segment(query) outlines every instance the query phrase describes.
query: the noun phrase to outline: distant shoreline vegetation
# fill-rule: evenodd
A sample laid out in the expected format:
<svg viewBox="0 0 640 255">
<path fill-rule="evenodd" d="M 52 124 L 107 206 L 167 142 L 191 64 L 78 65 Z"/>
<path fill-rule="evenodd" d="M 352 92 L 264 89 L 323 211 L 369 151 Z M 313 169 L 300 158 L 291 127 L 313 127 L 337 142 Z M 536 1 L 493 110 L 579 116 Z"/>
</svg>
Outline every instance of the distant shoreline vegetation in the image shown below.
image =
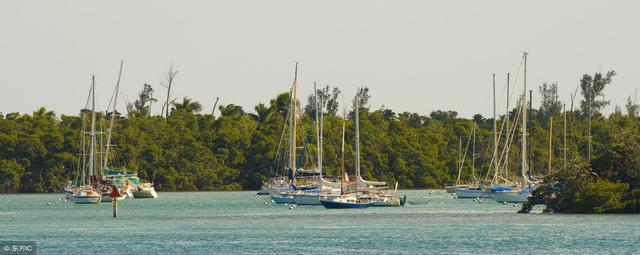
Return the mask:
<svg viewBox="0 0 640 255">
<path fill-rule="evenodd" d="M 186 97 L 180 102 L 165 102 L 166 111 L 159 115 L 149 116 L 150 103 L 156 102 L 151 85 L 145 84 L 136 101 L 127 107 L 127 113 L 117 118 L 113 140 L 115 154 L 110 165 L 117 169 L 129 169 L 137 172 L 141 178 L 154 181 L 158 191 L 222 191 L 259 189 L 261 182 L 283 169 L 282 157 L 288 143 L 281 142 L 283 126 L 288 116 L 289 93 L 278 94 L 266 105 L 260 102 L 250 114 L 235 104 L 219 105 L 219 116 L 202 112 L 202 105 Z M 603 91 L 616 73 L 612 71 L 605 74 L 584 75 L 579 86 L 582 98 L 575 105 L 567 106 L 566 163 L 564 159 L 563 126 L 563 104 L 558 101 L 557 84 L 544 84 L 538 88 L 541 108 L 531 110 L 530 141 L 531 175 L 546 176 L 548 183 L 538 192 L 540 200 L 554 192 L 556 197 L 549 205 L 549 211 L 597 213 L 640 212 L 640 124 L 637 103 L 629 98 L 624 110 L 618 108 L 607 117 L 599 111 L 610 102 L 602 100 Z M 460 118 L 455 111 L 434 111 L 427 116 L 406 112 L 395 112 L 384 107 L 373 109 L 368 106 L 369 92 L 367 88 L 357 91 L 361 99 L 360 117 L 362 157 L 362 171 L 365 179 L 398 182 L 401 189 L 437 188 L 455 182 L 459 157 L 459 140 L 468 137 L 475 122 L 478 126 L 476 147 L 475 176 L 486 177 L 492 154 L 492 119 L 477 114 L 471 119 Z M 60 192 L 67 181 L 78 176 L 78 149 L 83 117 L 62 115 L 41 108 L 30 114 L 0 113 L 0 193 Z M 346 168 L 348 172 L 354 169 L 352 109 L 344 119 L 338 111 L 340 89 L 326 87 L 317 90 L 323 98 L 324 118 L 324 141 L 323 172 L 330 175 L 337 174 L 342 122 L 347 122 Z M 314 96 L 309 96 L 301 109 L 298 134 L 300 141 L 307 141 L 298 160 L 308 169 L 315 163 Z M 521 157 L 518 150 L 510 150 L 508 168 L 516 179 Z M 585 160 L 588 148 L 587 124 L 590 114 L 592 131 L 591 162 Z M 471 157 L 465 157 L 462 179 L 471 180 Z M 549 154 L 549 126 L 551 117 L 553 121 L 551 172 L 548 166 Z M 100 118 L 103 131 L 108 125 L 108 118 Z M 512 121 L 518 109 L 514 108 L 509 113 Z M 504 120 L 504 113 L 499 116 L 498 125 Z M 521 139 L 514 137 L 514 145 Z M 580 167 L 564 167 L 572 164 Z"/>
</svg>

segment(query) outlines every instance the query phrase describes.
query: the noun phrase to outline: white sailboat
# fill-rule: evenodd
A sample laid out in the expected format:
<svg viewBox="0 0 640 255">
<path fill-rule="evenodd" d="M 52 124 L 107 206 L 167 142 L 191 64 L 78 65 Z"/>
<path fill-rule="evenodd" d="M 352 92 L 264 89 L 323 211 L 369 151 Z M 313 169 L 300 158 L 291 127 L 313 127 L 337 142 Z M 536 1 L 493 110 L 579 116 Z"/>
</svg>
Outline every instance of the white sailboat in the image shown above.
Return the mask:
<svg viewBox="0 0 640 255">
<path fill-rule="evenodd" d="M 492 159 L 489 167 L 494 166 L 494 173 L 497 174 L 498 172 L 498 155 L 497 157 L 498 149 L 498 136 L 497 127 L 496 104 L 495 81 L 495 73 L 492 77 L 493 83 L 492 82 L 493 88 L 493 146 Z M 487 191 L 487 189 L 480 183 L 475 184 L 477 185 L 457 189 L 456 194 L 457 198 L 484 198 L 492 196 L 491 190 Z M 475 136 L 474 139 L 474 147 L 473 156 L 475 156 Z M 488 173 L 491 171 L 487 171 L 487 179 L 488 177 Z M 467 141 L 467 145 L 469 144 Z M 466 155 L 466 148 L 465 153 Z M 475 123 L 474 126 L 475 129 Z M 495 174 L 494 177 L 495 180 Z"/>
<path fill-rule="evenodd" d="M 118 201 L 127 198 L 133 199 L 133 194 L 132 189 L 129 181 L 126 175 L 108 175 L 104 173 L 108 169 L 109 161 L 109 153 L 111 146 L 111 139 L 117 115 L 117 101 L 121 77 L 123 65 L 123 60 L 121 60 L 120 67 L 116 84 L 112 98 L 113 100 L 111 113 L 111 117 L 108 130 L 107 131 L 107 136 L 102 168 L 102 180 L 108 183 L 115 184 L 115 186 L 119 191 L 120 197 L 115 198 Z M 110 202 L 115 199 L 111 197 L 111 190 L 105 189 L 106 192 L 102 192 L 102 202 Z M 109 185 L 112 189 L 114 185 Z"/>
<path fill-rule="evenodd" d="M 345 183 L 345 178 L 347 175 L 345 171 L 344 164 L 344 143 L 345 125 L 343 122 L 342 137 L 341 162 L 340 192 L 339 196 L 323 197 L 319 200 L 326 209 L 360 209 L 367 208 L 374 205 L 377 202 L 372 201 L 371 197 L 365 197 L 358 194 L 358 177 L 354 182 L 354 186 L 355 192 L 351 193 L 344 192 L 343 187 Z"/>
<path fill-rule="evenodd" d="M 470 185 L 465 187 L 461 187 L 457 188 L 455 193 L 457 198 L 483 198 L 491 196 L 486 192 L 484 188 L 478 184 L 475 185 Z M 474 122 L 469 139 L 473 139 L 472 152 L 472 166 L 471 170 L 474 181 L 475 179 L 475 173 L 474 169 L 475 163 L 475 134 L 476 126 Z M 456 182 L 456 186 L 459 186 L 460 184 L 461 173 L 466 156 L 467 148 L 465 148 L 465 151 L 463 155 L 459 164 L 459 168 L 458 177 Z M 470 141 L 468 139 L 466 147 L 469 146 Z"/>
<path fill-rule="evenodd" d="M 527 62 L 527 52 L 524 52 L 523 59 L 524 57 L 524 90 L 521 101 L 522 103 L 521 109 L 522 115 L 522 150 L 521 155 L 522 159 L 521 166 L 521 183 L 512 189 L 496 190 L 492 192 L 492 197 L 495 201 L 503 203 L 522 203 L 527 202 L 534 188 L 527 175 L 528 168 L 527 161 L 527 152 L 526 148 L 527 144 L 526 133 L 527 126 L 526 122 L 527 116 L 526 106 L 527 98 L 526 100 Z"/>
<path fill-rule="evenodd" d="M 77 187 L 74 191 L 73 195 L 73 199 L 76 204 L 96 204 L 100 203 L 101 199 L 101 195 L 93 185 L 92 181 L 87 182 L 85 176 L 85 169 L 83 169 L 82 180 L 81 186 Z M 96 133 L 95 124 L 96 120 L 95 107 L 95 77 L 92 77 L 91 92 L 92 97 L 91 120 L 91 128 L 89 134 L 91 140 L 89 156 L 89 176 L 93 178 L 96 168 Z M 83 161 L 86 157 L 82 155 Z"/>
<path fill-rule="evenodd" d="M 356 177 L 355 178 L 356 193 L 359 199 L 366 199 L 373 202 L 373 206 L 403 206 L 406 202 L 406 195 L 401 198 L 395 194 L 397 190 L 397 182 L 394 190 L 390 190 L 386 182 L 364 180 L 361 175 L 360 152 L 359 114 L 360 107 L 358 94 L 356 94 L 355 107 L 354 111 L 355 123 L 355 166 Z"/>
<path fill-rule="evenodd" d="M 268 194 L 271 196 L 271 200 L 277 203 L 294 203 L 294 196 L 289 191 L 290 188 L 295 187 L 296 165 L 296 126 L 297 122 L 296 111 L 297 75 L 297 69 L 298 63 L 296 62 L 294 74 L 294 79 L 290 93 L 289 126 L 289 155 L 287 168 L 290 173 L 290 178 L 278 178 L 277 181 L 270 181 L 278 186 L 265 186 L 263 183 L 263 187 L 259 193 Z"/>
<path fill-rule="evenodd" d="M 315 115 L 316 120 L 317 154 L 317 159 L 318 179 L 316 180 L 318 188 L 317 190 L 307 191 L 297 191 L 289 193 L 293 198 L 293 202 L 299 205 L 321 205 L 320 197 L 335 196 L 341 193 L 337 188 L 338 184 L 328 181 L 323 178 L 322 165 L 322 155 L 323 149 L 322 134 L 322 119 L 323 107 L 320 99 L 318 95 L 316 86 L 314 86 L 316 108 Z"/>
</svg>

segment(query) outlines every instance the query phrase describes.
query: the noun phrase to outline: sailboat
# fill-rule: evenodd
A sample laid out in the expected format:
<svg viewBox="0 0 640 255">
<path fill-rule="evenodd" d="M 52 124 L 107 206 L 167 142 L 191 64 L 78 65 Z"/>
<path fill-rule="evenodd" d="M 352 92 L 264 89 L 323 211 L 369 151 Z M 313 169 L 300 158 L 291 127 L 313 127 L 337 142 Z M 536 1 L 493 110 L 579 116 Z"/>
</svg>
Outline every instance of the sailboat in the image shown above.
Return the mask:
<svg viewBox="0 0 640 255">
<path fill-rule="evenodd" d="M 526 158 L 528 154 L 526 148 L 527 145 L 526 132 L 527 127 L 526 122 L 527 116 L 525 108 L 527 103 L 526 94 L 527 54 L 525 51 L 523 56 L 524 60 L 524 90 L 521 101 L 522 103 L 521 109 L 522 115 L 522 150 L 521 155 L 522 159 L 521 164 L 521 183 L 512 189 L 506 189 L 497 190 L 499 189 L 492 190 L 492 197 L 495 201 L 503 203 L 520 203 L 527 202 L 534 188 L 531 182 L 527 176 L 528 167 Z"/>
<path fill-rule="evenodd" d="M 455 193 L 457 198 L 484 198 L 490 196 L 481 185 L 477 184 L 478 185 L 469 185 L 471 186 L 457 188 Z M 475 163 L 475 134 L 476 126 L 474 122 L 469 139 L 473 139 L 472 152 L 472 171 L 473 179 L 475 179 L 475 173 L 474 169 Z M 457 186 L 460 182 L 461 171 L 463 167 L 464 161 L 466 157 L 466 153 L 467 149 L 465 147 L 465 151 L 463 155 L 459 164 L 459 168 L 458 177 L 456 182 Z M 469 145 L 469 141 L 468 139 L 466 147 L 470 146 Z"/>
<path fill-rule="evenodd" d="M 493 83 L 493 145 L 494 149 L 492 153 L 492 159 L 489 168 L 492 166 L 494 167 L 494 181 L 498 171 L 499 167 L 498 158 L 498 136 L 497 127 L 496 104 L 495 81 L 496 76 L 494 73 L 492 77 Z M 492 192 L 496 187 L 493 186 L 493 179 L 492 184 L 490 188 L 485 188 L 480 182 L 478 185 L 461 188 L 457 189 L 456 194 L 458 198 L 483 198 L 492 196 Z M 474 139 L 474 149 L 473 155 L 475 160 L 475 136 Z M 508 117 L 505 122 L 508 123 Z M 488 175 L 489 171 L 487 171 L 487 179 Z M 475 129 L 475 123 L 474 126 Z"/>
<path fill-rule="evenodd" d="M 96 168 L 96 131 L 95 124 L 96 120 L 95 107 L 95 77 L 92 77 L 91 89 L 92 101 L 91 114 L 91 128 L 89 134 L 91 140 L 88 164 L 89 164 L 89 174 L 91 181 L 87 182 L 85 172 L 86 169 L 83 168 L 82 179 L 81 185 L 75 188 L 72 198 L 76 204 L 96 204 L 100 203 L 102 197 L 100 193 L 96 188 L 93 181 Z M 83 161 L 87 158 L 82 152 L 81 156 Z M 83 151 L 84 153 L 84 143 L 83 145 Z M 83 163 L 83 167 L 85 165 L 84 161 Z"/>
<path fill-rule="evenodd" d="M 322 169 L 322 158 L 323 148 L 322 137 L 323 133 L 322 131 L 323 107 L 321 102 L 322 100 L 317 93 L 317 89 L 314 85 L 316 107 L 315 116 L 316 120 L 317 154 L 317 163 L 318 175 L 315 181 L 318 188 L 304 191 L 296 191 L 289 194 L 293 196 L 293 202 L 299 205 L 321 205 L 320 198 L 322 196 L 335 196 L 339 194 L 339 190 L 337 188 L 338 184 L 324 179 Z"/>
<path fill-rule="evenodd" d="M 276 186 L 267 186 L 263 183 L 263 188 L 257 194 L 268 194 L 271 196 L 271 200 L 276 203 L 294 203 L 294 197 L 291 193 L 290 189 L 297 189 L 295 185 L 296 167 L 296 152 L 297 148 L 296 141 L 296 123 L 297 125 L 296 109 L 297 75 L 298 63 L 296 62 L 294 75 L 294 79 L 291 90 L 290 95 L 289 124 L 289 147 L 288 170 L 290 173 L 290 177 L 287 181 L 285 178 L 274 180 L 266 184 L 279 184 Z M 300 190 L 304 190 L 306 189 L 300 186 Z"/>
<path fill-rule="evenodd" d="M 406 202 L 406 195 L 401 198 L 395 194 L 397 190 L 398 183 L 396 182 L 394 190 L 390 190 L 386 182 L 364 180 L 361 175 L 360 152 L 359 114 L 359 110 L 360 108 L 358 95 L 356 95 L 354 116 L 355 118 L 355 140 L 356 162 L 355 168 L 356 176 L 356 193 L 358 193 L 358 189 L 363 191 L 357 196 L 362 199 L 367 199 L 373 202 L 375 206 L 404 206 Z"/>
<path fill-rule="evenodd" d="M 320 201 L 323 206 L 327 209 L 350 209 L 367 208 L 375 204 L 371 199 L 363 199 L 358 197 L 357 189 L 358 185 L 358 179 L 357 177 L 354 184 L 355 188 L 355 193 L 345 193 L 343 189 L 344 180 L 346 173 L 344 167 L 344 143 L 345 125 L 343 122 L 342 143 L 342 149 L 341 172 L 341 181 L 340 196 L 330 197 L 323 197 Z"/>
<path fill-rule="evenodd" d="M 113 99 L 112 103 L 111 117 L 107 133 L 107 137 L 103 161 L 102 174 L 102 180 L 109 184 L 116 184 L 114 185 L 106 185 L 119 189 L 118 193 L 122 195 L 114 199 L 119 200 L 123 200 L 126 198 L 133 198 L 133 194 L 131 185 L 131 181 L 127 178 L 128 176 L 124 174 L 114 174 L 112 169 L 108 168 L 109 160 L 109 153 L 111 145 L 111 139 L 115 121 L 116 121 L 117 113 L 116 109 L 123 64 L 123 60 L 121 60 L 118 77 L 112 99 Z M 102 194 L 102 202 L 110 202 L 115 198 L 111 198 L 111 190 L 106 190 Z"/>
</svg>

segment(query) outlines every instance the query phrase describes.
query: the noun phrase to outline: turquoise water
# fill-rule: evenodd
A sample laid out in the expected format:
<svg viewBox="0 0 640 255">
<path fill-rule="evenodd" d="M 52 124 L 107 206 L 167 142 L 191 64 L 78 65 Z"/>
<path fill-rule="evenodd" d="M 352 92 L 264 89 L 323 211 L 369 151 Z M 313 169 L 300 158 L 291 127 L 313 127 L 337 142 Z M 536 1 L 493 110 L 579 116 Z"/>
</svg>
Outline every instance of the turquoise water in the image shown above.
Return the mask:
<svg viewBox="0 0 640 255">
<path fill-rule="evenodd" d="M 493 254 L 497 253 L 516 254 L 542 254 L 551 253 L 574 254 L 606 253 L 625 254 L 640 254 L 640 215 L 568 215 L 516 214 L 518 208 L 488 200 L 483 203 L 449 197 L 442 191 L 400 191 L 408 196 L 410 205 L 403 208 L 372 208 L 356 210 L 327 210 L 320 206 L 300 206 L 294 209 L 255 199 L 255 192 L 159 193 L 160 199 L 142 199 L 120 202 L 120 216 L 113 220 L 110 202 L 99 205 L 77 205 L 70 203 L 51 205 L 62 194 L 0 195 L 0 240 L 37 240 L 38 254 L 96 253 L 101 254 L 179 254 L 188 253 L 211 254 L 335 254 L 339 253 L 360 254 Z"/>
</svg>

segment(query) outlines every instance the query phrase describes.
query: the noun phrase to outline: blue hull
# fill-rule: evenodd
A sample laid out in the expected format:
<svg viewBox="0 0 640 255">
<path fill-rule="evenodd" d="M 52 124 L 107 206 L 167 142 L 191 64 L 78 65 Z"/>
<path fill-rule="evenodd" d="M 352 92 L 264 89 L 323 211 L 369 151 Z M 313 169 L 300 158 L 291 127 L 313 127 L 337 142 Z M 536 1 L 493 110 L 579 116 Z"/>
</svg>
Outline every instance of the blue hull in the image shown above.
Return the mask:
<svg viewBox="0 0 640 255">
<path fill-rule="evenodd" d="M 290 204 L 294 203 L 293 197 L 287 196 L 289 197 L 272 197 L 271 200 L 276 203 L 279 204 L 286 204 L 284 203 Z"/>
<path fill-rule="evenodd" d="M 322 205 L 327 209 L 352 209 L 365 208 L 369 207 L 373 205 L 373 203 L 347 203 L 339 202 L 327 201 L 321 200 Z"/>
</svg>

